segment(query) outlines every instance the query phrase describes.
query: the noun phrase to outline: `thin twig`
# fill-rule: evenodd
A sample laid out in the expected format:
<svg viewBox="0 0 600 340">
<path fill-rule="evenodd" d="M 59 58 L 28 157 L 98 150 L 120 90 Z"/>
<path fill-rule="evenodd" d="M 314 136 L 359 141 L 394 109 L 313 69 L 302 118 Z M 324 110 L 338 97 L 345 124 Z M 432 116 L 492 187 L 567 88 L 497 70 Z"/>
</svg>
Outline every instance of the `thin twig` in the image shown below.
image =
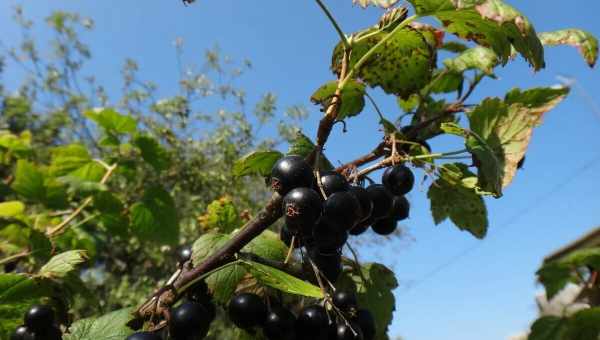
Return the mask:
<svg viewBox="0 0 600 340">
<path fill-rule="evenodd" d="M 336 20 L 335 19 L 332 14 L 323 2 L 322 0 L 316 0 L 317 3 L 328 18 L 334 27 L 344 45 L 345 49 L 350 49 L 351 47 L 349 42 L 346 36 Z"/>
</svg>

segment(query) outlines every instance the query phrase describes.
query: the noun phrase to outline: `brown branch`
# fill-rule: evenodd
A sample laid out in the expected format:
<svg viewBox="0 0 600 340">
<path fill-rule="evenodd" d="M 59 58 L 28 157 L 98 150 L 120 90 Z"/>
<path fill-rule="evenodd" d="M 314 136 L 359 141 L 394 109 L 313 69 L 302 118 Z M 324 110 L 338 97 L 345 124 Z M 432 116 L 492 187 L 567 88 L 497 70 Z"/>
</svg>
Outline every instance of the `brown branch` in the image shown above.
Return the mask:
<svg viewBox="0 0 600 340">
<path fill-rule="evenodd" d="M 378 145 L 370 152 L 352 161 L 342 165 L 334 170 L 340 173 L 345 174 L 346 170 L 351 169 L 357 168 L 363 165 L 371 162 L 376 160 L 385 155 L 385 148 L 388 144 L 384 141 Z"/>
</svg>

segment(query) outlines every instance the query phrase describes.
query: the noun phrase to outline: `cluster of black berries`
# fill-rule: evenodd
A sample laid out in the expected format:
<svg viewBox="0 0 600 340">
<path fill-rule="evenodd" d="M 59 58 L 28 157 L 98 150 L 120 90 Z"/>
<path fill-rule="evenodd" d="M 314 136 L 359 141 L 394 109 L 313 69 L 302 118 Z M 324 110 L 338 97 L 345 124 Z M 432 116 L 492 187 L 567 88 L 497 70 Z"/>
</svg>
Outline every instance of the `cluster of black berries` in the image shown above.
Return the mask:
<svg viewBox="0 0 600 340">
<path fill-rule="evenodd" d="M 170 310 L 169 329 L 170 338 L 174 340 L 199 340 L 205 338 L 209 331 L 210 325 L 216 316 L 216 307 L 212 299 L 205 281 L 201 280 L 188 289 L 187 294 L 183 302 Z M 126 340 L 160 340 L 163 338 L 159 334 L 150 332 L 138 332 L 129 336 Z M 190 259 L 192 252 L 190 247 L 183 247 L 177 254 L 180 265 L 182 265 Z"/>
<path fill-rule="evenodd" d="M 304 307 L 298 313 L 297 317 L 288 309 L 280 305 L 271 304 L 270 309 L 257 294 L 248 293 L 236 294 L 230 301 L 228 307 L 228 314 L 231 321 L 238 327 L 250 331 L 257 327 L 261 327 L 266 338 L 270 340 L 280 340 L 284 339 L 297 340 L 373 340 L 376 332 L 375 323 L 372 315 L 367 309 L 359 309 L 354 295 L 339 291 L 334 294 L 332 301 L 335 308 L 328 311 L 322 306 L 317 304 Z"/>
<path fill-rule="evenodd" d="M 285 217 L 285 225 L 281 232 L 281 238 L 289 247 L 293 236 L 296 241 L 294 247 L 306 247 L 308 257 L 320 270 L 329 281 L 335 282 L 341 271 L 341 248 L 347 240 L 349 235 L 359 235 L 371 226 L 376 233 L 389 236 L 396 228 L 397 222 L 408 217 L 410 206 L 404 195 L 410 191 L 414 184 L 414 176 L 409 168 L 403 165 L 399 165 L 388 168 L 383 175 L 382 184 L 372 184 L 366 188 L 356 185 L 351 185 L 344 176 L 334 171 L 320 172 L 320 185 L 315 179 L 312 168 L 302 157 L 293 155 L 282 158 L 274 165 L 271 175 L 271 188 L 283 196 L 283 213 Z M 325 200 L 319 192 L 325 195 Z"/>
<path fill-rule="evenodd" d="M 11 336 L 10 340 L 62 340 L 62 333 L 59 327 L 55 323 L 55 315 L 54 311 L 50 306 L 44 305 L 34 305 L 24 314 L 24 324 L 18 327 Z"/>
</svg>

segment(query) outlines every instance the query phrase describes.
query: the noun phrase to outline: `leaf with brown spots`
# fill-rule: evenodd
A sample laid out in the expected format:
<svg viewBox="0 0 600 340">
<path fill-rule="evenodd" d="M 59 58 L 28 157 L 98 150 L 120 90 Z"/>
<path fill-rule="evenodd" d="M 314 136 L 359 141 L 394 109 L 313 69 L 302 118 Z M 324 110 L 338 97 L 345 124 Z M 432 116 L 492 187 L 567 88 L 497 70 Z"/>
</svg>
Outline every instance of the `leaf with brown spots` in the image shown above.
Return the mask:
<svg viewBox="0 0 600 340">
<path fill-rule="evenodd" d="M 353 0 L 353 4 L 357 4 L 363 8 L 365 8 L 369 6 L 375 6 L 385 8 L 389 8 L 394 5 L 399 1 L 397 0 Z"/>
<path fill-rule="evenodd" d="M 598 40 L 591 33 L 577 29 L 565 29 L 557 31 L 540 33 L 539 38 L 544 45 L 554 46 L 559 45 L 570 45 L 576 47 L 582 55 L 590 67 L 594 67 L 598 57 L 598 49 L 599 51 Z"/>
</svg>

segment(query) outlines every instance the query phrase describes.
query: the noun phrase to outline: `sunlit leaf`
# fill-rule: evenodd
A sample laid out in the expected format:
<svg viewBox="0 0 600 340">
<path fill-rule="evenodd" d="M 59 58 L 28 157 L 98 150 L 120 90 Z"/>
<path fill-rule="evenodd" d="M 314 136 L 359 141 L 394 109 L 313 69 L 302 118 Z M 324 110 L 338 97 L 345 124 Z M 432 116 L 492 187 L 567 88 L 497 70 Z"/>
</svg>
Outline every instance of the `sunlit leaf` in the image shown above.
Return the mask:
<svg viewBox="0 0 600 340">
<path fill-rule="evenodd" d="M 255 279 L 261 284 L 275 288 L 286 293 L 317 298 L 322 298 L 323 294 L 319 287 L 315 286 L 312 284 L 301 280 L 278 269 L 254 262 L 246 260 L 242 262 L 248 269 Z"/>
<path fill-rule="evenodd" d="M 577 29 L 565 29 L 563 30 L 539 33 L 539 38 L 544 45 L 554 46 L 559 45 L 570 45 L 576 47 L 590 67 L 594 67 L 598 58 L 598 40 L 594 35 L 589 32 Z"/>
<path fill-rule="evenodd" d="M 358 115 L 363 109 L 365 105 L 365 85 L 351 79 L 345 86 L 341 94 L 341 104 L 337 118 L 337 120 L 342 120 L 346 118 Z M 337 89 L 338 83 L 337 81 L 331 81 L 322 86 L 313 93 L 311 100 L 313 103 L 322 105 L 324 113 L 326 111 L 334 96 Z"/>
<path fill-rule="evenodd" d="M 235 162 L 233 168 L 233 174 L 239 177 L 249 175 L 257 175 L 266 176 L 270 175 L 273 165 L 284 155 L 278 151 L 257 151 L 248 154 Z"/>
<path fill-rule="evenodd" d="M 77 265 L 87 261 L 88 257 L 85 251 L 79 250 L 70 250 L 54 256 L 39 271 L 39 275 L 49 278 L 60 278 L 64 277 L 71 272 L 76 269 Z"/>
<path fill-rule="evenodd" d="M 71 325 L 68 333 L 63 335 L 64 340 L 121 340 L 126 338 L 130 334 L 134 332 L 126 326 L 131 317 L 131 309 L 121 309 L 104 315 L 97 318 L 90 318 L 78 320 Z"/>
</svg>

